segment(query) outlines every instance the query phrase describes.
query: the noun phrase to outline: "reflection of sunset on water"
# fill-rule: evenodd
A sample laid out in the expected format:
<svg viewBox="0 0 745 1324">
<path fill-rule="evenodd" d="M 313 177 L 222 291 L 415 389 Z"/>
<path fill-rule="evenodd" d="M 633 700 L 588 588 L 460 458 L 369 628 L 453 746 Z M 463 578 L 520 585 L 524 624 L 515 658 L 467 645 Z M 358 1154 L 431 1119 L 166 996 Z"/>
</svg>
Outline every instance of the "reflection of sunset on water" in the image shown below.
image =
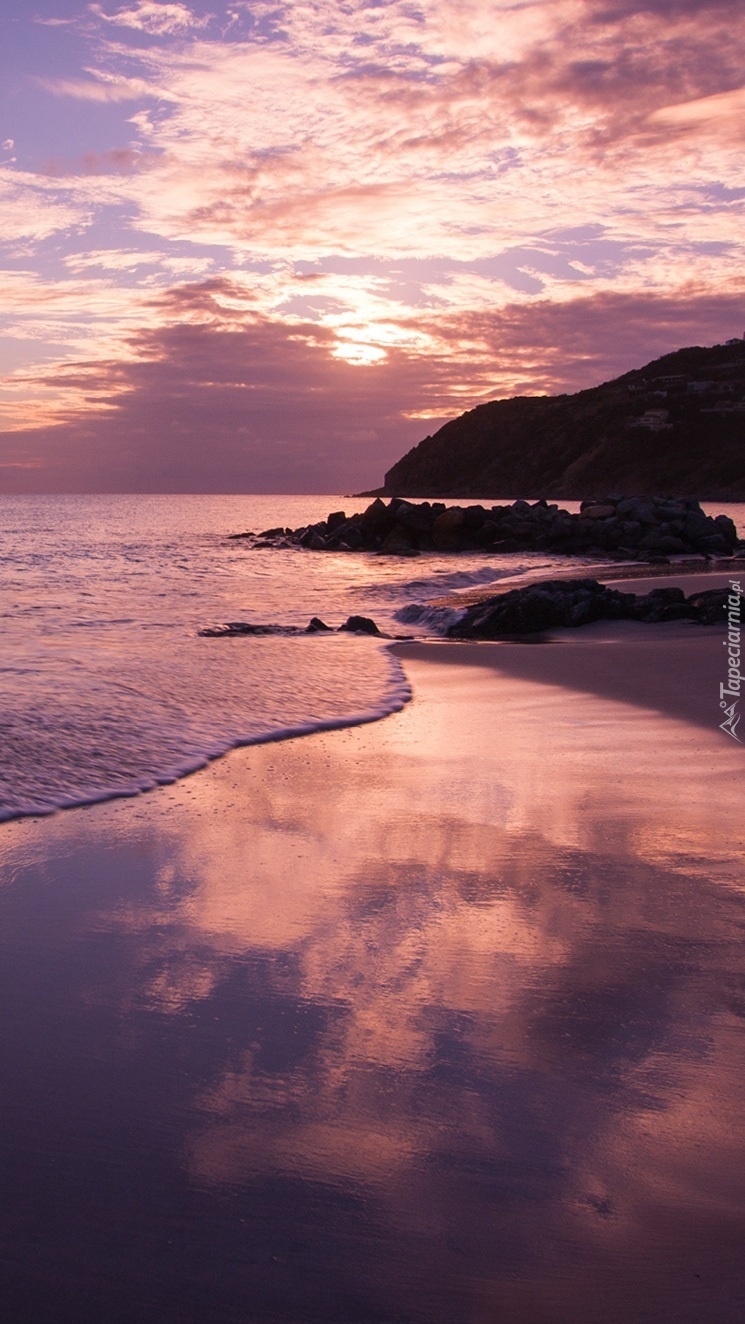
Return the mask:
<svg viewBox="0 0 745 1324">
<path fill-rule="evenodd" d="M 126 954 L 127 988 L 117 1006 L 119 1045 L 134 1070 L 151 1032 L 167 1022 L 184 1058 L 205 1062 L 179 1085 L 178 1163 L 189 1189 L 248 1203 L 269 1184 L 286 1181 L 312 1201 L 351 1200 L 380 1229 L 360 1254 L 386 1260 L 385 1300 L 399 1308 L 423 1291 L 428 1321 L 468 1320 L 505 1308 L 515 1320 L 568 1321 L 590 1308 L 621 1324 L 644 1298 L 674 1301 L 691 1255 L 732 1274 L 726 1252 L 745 1201 L 737 954 L 733 939 L 742 911 L 732 867 L 738 853 L 739 751 L 708 731 L 642 709 L 521 679 L 434 661 L 412 655 L 407 662 L 416 698 L 384 723 L 236 753 L 188 780 L 132 805 L 89 810 L 85 828 L 131 861 L 146 860 L 154 886 L 92 888 L 79 942 L 113 941 Z M 46 824 L 45 850 L 76 860 L 79 814 Z M 20 822 L 5 829 L 6 861 L 22 869 L 26 841 L 40 845 L 32 826 Z M 117 1005 L 110 972 L 93 968 L 84 995 L 88 1007 Z M 570 1310 L 557 1305 L 556 1284 L 564 1281 Z"/>
</svg>

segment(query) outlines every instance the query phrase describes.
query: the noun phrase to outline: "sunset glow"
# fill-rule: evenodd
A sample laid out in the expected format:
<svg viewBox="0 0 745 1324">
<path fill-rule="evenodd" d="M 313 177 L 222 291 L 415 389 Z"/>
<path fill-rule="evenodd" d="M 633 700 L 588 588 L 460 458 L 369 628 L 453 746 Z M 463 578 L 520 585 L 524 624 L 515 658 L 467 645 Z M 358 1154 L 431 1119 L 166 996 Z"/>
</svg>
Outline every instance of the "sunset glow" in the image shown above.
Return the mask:
<svg viewBox="0 0 745 1324">
<path fill-rule="evenodd" d="M 684 344 L 709 344 L 743 332 L 743 57 L 745 22 L 734 0 L 489 0 L 280 4 L 45 1 L 32 10 L 13 0 L 2 26 L 6 67 L 0 160 L 3 267 L 0 486 L 10 491 L 169 488 L 226 490 L 292 486 L 298 454 L 315 490 L 372 484 L 404 450 L 453 414 L 494 396 L 579 389 Z M 162 451 L 157 479 L 147 472 L 154 412 Z"/>
</svg>

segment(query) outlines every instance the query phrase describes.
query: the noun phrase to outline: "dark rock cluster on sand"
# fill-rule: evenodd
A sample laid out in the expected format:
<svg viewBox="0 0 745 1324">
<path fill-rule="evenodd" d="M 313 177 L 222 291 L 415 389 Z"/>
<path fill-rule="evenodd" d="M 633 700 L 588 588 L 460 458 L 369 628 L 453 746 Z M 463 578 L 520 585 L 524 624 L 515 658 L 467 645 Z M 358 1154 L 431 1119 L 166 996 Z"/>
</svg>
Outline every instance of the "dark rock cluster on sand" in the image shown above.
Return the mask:
<svg viewBox="0 0 745 1324">
<path fill-rule="evenodd" d="M 467 608 L 462 618 L 447 630 L 448 637 L 462 639 L 495 639 L 525 635 L 561 627 L 575 627 L 601 620 L 632 620 L 649 623 L 677 620 L 689 620 L 705 624 L 721 622 L 727 618 L 727 601 L 730 590 L 710 590 L 686 596 L 682 589 L 674 586 L 656 588 L 644 596 L 607 587 L 591 578 L 544 581 L 491 597 Z"/>
<path fill-rule="evenodd" d="M 482 550 L 493 552 L 543 551 L 570 555 L 652 561 L 679 554 L 731 555 L 743 547 L 734 524 L 726 515 L 706 516 L 696 500 L 609 496 L 601 501 L 583 502 L 580 513 L 571 513 L 543 500 L 490 506 L 448 506 L 439 502 L 415 503 L 395 497 L 387 505 L 379 497 L 363 512 L 347 517 L 344 511 L 331 512 L 324 521 L 298 529 L 272 528 L 259 534 L 245 533 L 230 536 L 250 540 L 253 546 L 298 546 L 315 551 L 373 551 L 383 554 L 412 556 L 424 551 L 454 552 Z"/>
</svg>

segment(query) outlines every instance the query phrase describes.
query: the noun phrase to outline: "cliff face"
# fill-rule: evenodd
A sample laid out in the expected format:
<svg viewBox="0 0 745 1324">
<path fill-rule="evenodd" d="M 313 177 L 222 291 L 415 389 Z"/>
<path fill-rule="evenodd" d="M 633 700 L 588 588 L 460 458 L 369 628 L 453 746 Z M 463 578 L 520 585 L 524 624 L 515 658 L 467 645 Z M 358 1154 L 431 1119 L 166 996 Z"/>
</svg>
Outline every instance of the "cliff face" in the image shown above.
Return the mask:
<svg viewBox="0 0 745 1324">
<path fill-rule="evenodd" d="M 583 499 L 615 492 L 737 500 L 745 500 L 745 340 L 732 345 L 681 349 L 610 382 L 576 394 L 551 397 L 519 397 L 486 403 L 445 424 L 435 435 L 424 439 L 387 472 L 380 494 L 429 497 L 507 497 Z"/>
</svg>

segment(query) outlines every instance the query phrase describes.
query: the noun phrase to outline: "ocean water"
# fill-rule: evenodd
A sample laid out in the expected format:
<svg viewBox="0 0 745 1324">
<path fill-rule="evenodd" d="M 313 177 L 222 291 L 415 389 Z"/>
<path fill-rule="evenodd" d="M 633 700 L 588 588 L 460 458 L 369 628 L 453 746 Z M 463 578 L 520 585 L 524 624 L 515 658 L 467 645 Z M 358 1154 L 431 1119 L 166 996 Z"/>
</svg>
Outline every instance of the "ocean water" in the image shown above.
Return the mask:
<svg viewBox="0 0 745 1324">
<path fill-rule="evenodd" d="M 424 555 L 414 559 L 357 554 L 321 555 L 294 549 L 253 549 L 228 534 L 277 526 L 298 527 L 343 506 L 348 514 L 368 503 L 331 496 L 101 496 L 0 497 L 0 819 L 48 813 L 62 807 L 136 793 L 176 779 L 235 746 L 379 718 L 403 706 L 410 694 L 401 666 L 379 640 L 349 636 L 203 638 L 199 628 L 237 620 L 304 627 L 314 614 L 336 627 L 354 612 L 372 616 L 382 630 L 400 635 L 436 630 L 438 619 L 406 625 L 406 608 L 452 591 L 526 572 L 550 573 L 562 560 L 548 555 Z"/>
</svg>

